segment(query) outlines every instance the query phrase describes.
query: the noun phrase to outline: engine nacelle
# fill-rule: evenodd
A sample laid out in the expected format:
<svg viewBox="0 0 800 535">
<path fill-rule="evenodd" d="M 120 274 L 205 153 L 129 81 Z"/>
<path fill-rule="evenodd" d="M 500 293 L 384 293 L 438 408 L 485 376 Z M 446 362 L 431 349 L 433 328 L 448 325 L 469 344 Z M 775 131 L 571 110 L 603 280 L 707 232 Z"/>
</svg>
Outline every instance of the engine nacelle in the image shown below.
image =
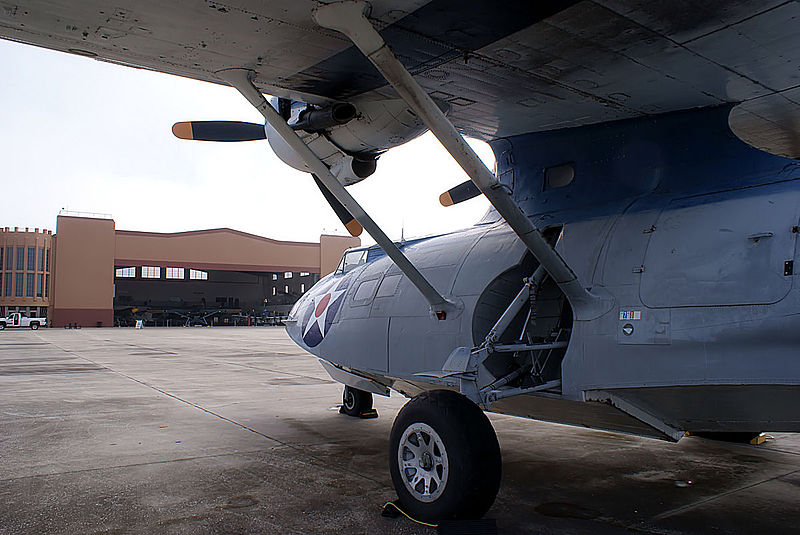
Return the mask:
<svg viewBox="0 0 800 535">
<path fill-rule="evenodd" d="M 428 129 L 402 99 L 371 100 L 347 104 L 337 104 L 324 108 L 313 108 L 294 100 L 289 107 L 281 106 L 273 98 L 273 106 L 283 110 L 284 116 L 311 150 L 327 165 L 343 185 L 351 185 L 364 179 L 375 171 L 377 159 L 381 152 L 400 145 L 417 137 Z M 311 172 L 303 161 L 270 126 L 266 125 L 266 135 L 272 149 L 283 162 L 300 171 Z"/>
</svg>

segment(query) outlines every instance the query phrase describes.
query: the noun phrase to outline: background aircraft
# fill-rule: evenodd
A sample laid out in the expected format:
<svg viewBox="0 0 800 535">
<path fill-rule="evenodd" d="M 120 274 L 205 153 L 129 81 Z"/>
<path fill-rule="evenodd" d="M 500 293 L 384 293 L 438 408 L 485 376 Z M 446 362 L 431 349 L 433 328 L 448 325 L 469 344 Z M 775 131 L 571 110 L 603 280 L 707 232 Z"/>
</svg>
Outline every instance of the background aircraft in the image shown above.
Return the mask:
<svg viewBox="0 0 800 535">
<path fill-rule="evenodd" d="M 387 394 L 390 388 L 414 397 L 397 416 L 390 441 L 390 470 L 401 502 L 415 516 L 427 520 L 482 515 L 492 503 L 500 482 L 500 455 L 493 429 L 480 409 L 676 440 L 686 431 L 800 431 L 800 361 L 797 357 L 800 296 L 794 283 L 798 217 L 799 93 L 800 7 L 796 2 L 645 3 L 610 0 L 503 3 L 407 0 L 321 4 L 314 2 L 117 3 L 115 9 L 89 2 L 29 2 L 0 12 L 0 36 L 72 53 L 234 86 L 264 117 L 267 124 L 183 123 L 173 129 L 178 137 L 222 141 L 265 139 L 288 165 L 312 173 L 331 207 L 354 234 L 362 226 L 381 247 L 347 252 L 338 271 L 320 282 L 295 307 L 289 333 L 296 342 L 321 358 L 332 377 L 346 384 L 345 408 L 356 413 L 370 405 L 367 392 Z M 455 204 L 482 192 L 494 207 L 477 226 L 461 231 L 396 246 L 343 187 L 369 177 L 385 151 L 428 130 L 432 131 L 472 179 L 442 195 L 443 204 Z M 491 174 L 462 140 L 461 133 L 490 141 L 498 162 Z M 261 92 L 277 96 L 270 105 Z"/>
</svg>

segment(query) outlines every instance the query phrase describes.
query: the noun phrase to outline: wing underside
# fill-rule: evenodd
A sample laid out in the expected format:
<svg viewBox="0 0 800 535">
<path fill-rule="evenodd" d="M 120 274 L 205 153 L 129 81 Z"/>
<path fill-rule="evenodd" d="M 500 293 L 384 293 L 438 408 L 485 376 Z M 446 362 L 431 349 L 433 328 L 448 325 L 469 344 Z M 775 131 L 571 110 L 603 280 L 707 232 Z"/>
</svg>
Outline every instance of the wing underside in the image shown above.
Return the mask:
<svg viewBox="0 0 800 535">
<path fill-rule="evenodd" d="M 370 17 L 402 62 L 432 96 L 450 103 L 452 121 L 466 134 L 485 139 L 643 116 L 728 102 L 743 102 L 732 115 L 732 128 L 747 142 L 780 154 L 797 157 L 800 152 L 800 4 L 794 1 L 678 0 L 647 3 L 633 0 L 468 2 L 461 0 L 374 0 Z M 312 102 L 337 101 L 395 96 L 377 72 L 343 35 L 316 26 L 310 12 L 319 3 L 311 0 L 153 1 L 118 0 L 111 5 L 93 0 L 27 1 L 24 6 L 0 0 L 0 37 L 103 60 L 219 83 L 214 73 L 225 68 L 250 68 L 257 73 L 256 84 L 265 92 Z"/>
</svg>

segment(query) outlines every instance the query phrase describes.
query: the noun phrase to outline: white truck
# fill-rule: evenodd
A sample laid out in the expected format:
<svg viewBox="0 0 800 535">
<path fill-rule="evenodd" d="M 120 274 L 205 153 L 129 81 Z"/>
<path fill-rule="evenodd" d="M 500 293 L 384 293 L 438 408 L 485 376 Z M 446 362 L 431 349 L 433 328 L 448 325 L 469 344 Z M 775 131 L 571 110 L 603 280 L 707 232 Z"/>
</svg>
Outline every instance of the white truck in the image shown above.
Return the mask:
<svg viewBox="0 0 800 535">
<path fill-rule="evenodd" d="M 46 326 L 47 322 L 47 318 L 35 317 L 30 318 L 20 313 L 12 313 L 7 317 L 0 317 L 0 331 L 6 328 L 17 327 L 21 328 L 28 327 L 33 330 L 37 329 L 41 326 Z"/>
</svg>

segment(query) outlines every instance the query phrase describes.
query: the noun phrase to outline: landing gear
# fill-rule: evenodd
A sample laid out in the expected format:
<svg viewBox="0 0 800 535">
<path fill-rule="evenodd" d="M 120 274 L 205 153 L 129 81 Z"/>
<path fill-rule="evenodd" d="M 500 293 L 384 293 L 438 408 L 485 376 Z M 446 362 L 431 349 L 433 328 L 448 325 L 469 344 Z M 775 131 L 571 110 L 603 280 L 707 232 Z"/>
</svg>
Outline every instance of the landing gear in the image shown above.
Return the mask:
<svg viewBox="0 0 800 535">
<path fill-rule="evenodd" d="M 422 521 L 433 522 L 449 519 L 476 519 L 482 517 L 491 506 L 499 489 L 501 477 L 501 455 L 496 435 L 487 417 L 480 408 L 461 394 L 446 390 L 435 390 L 420 394 L 409 401 L 397 415 L 391 431 L 389 457 L 391 477 L 403 508 L 411 516 Z"/>
<path fill-rule="evenodd" d="M 353 388 L 345 385 L 343 393 L 341 412 L 350 416 L 356 417 L 360 417 L 364 414 L 369 412 L 372 408 L 373 401 L 371 393 Z"/>
</svg>

